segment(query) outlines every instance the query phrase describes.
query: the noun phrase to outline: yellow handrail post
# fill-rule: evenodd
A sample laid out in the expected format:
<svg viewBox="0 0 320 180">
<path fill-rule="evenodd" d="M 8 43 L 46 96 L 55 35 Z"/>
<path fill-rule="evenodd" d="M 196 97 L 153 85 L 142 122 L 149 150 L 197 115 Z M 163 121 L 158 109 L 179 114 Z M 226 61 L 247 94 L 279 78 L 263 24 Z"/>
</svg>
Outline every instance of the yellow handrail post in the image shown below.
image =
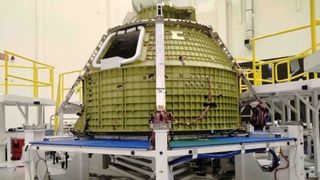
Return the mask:
<svg viewBox="0 0 320 180">
<path fill-rule="evenodd" d="M 275 66 L 276 65 L 272 64 L 272 74 L 273 84 L 277 83 L 276 82 L 275 75 L 276 77 L 275 70 Z"/>
<path fill-rule="evenodd" d="M 287 62 L 287 78 L 289 83 L 291 80 L 291 73 L 290 66 L 290 62 Z"/>
<path fill-rule="evenodd" d="M 36 98 L 38 98 L 38 72 L 37 65 L 34 61 L 33 63 L 33 82 L 34 80 L 33 85 L 33 96 Z"/>
<path fill-rule="evenodd" d="M 316 17 L 316 12 L 315 8 L 316 4 L 315 5 L 315 0 L 310 0 L 310 12 L 311 28 L 311 45 L 312 53 L 316 52 L 317 48 L 317 35 L 316 26 L 317 22 Z"/>
<path fill-rule="evenodd" d="M 50 68 L 50 77 L 51 91 L 51 99 L 54 100 L 54 72 L 53 68 Z"/>
<path fill-rule="evenodd" d="M 61 103 L 65 97 L 64 96 L 64 90 L 65 92 L 64 83 L 64 74 L 61 74 L 61 98 L 60 96 L 61 100 Z"/>
<path fill-rule="evenodd" d="M 315 53 L 317 49 L 317 32 L 316 25 L 317 27 L 316 11 L 315 6 L 316 8 L 316 4 L 315 0 L 310 0 L 310 19 L 311 23 L 310 21 L 311 37 L 311 47 L 312 53 Z M 318 74 L 316 73 L 314 73 L 314 78 L 318 78 Z"/>
<path fill-rule="evenodd" d="M 5 95 L 9 94 L 8 93 L 8 58 L 9 60 L 8 55 L 5 51 L 4 59 L 5 63 L 4 61 L 5 65 L 4 74 L 5 75 L 4 78 L 5 91 Z"/>
<path fill-rule="evenodd" d="M 62 86 L 61 79 L 62 79 L 61 76 L 62 76 L 60 73 L 59 78 L 58 85 L 58 89 L 56 99 L 56 108 L 55 110 L 57 111 L 62 101 L 61 93 L 62 89 L 61 84 Z M 54 118 L 54 134 L 57 135 L 58 135 L 59 125 L 60 119 L 59 115 L 56 115 Z"/>
<path fill-rule="evenodd" d="M 9 87 L 12 86 L 27 87 L 31 87 L 33 90 L 33 97 L 38 98 L 39 96 L 39 88 L 42 87 L 51 87 L 51 99 L 54 100 L 54 67 L 37 61 L 20 55 L 6 50 L 4 50 L 4 64 L 0 66 L 0 68 L 3 68 L 4 76 L 4 83 L 0 85 L 0 86 L 4 86 L 4 94 L 9 94 Z M 23 69 L 27 69 L 32 71 L 32 78 L 28 77 L 20 76 L 13 74 L 9 72 L 10 69 L 14 69 L 16 68 Z M 22 60 L 26 62 L 31 63 L 31 65 L 10 65 L 9 61 L 10 57 L 10 56 L 14 56 L 17 59 Z M 39 72 L 42 69 L 48 70 L 49 78 L 48 82 L 39 81 Z M 10 83 L 8 78 L 13 79 L 17 79 L 21 81 L 25 81 L 21 83 Z M 26 85 L 24 82 L 28 82 Z"/>
<path fill-rule="evenodd" d="M 251 40 L 252 50 L 252 61 L 253 77 L 253 85 L 255 86 L 257 85 L 257 81 L 256 68 L 256 53 L 255 40 Z"/>
<path fill-rule="evenodd" d="M 263 81 L 262 67 L 262 65 L 259 65 L 259 76 L 260 80 L 259 81 L 259 85 L 262 85 Z"/>
</svg>

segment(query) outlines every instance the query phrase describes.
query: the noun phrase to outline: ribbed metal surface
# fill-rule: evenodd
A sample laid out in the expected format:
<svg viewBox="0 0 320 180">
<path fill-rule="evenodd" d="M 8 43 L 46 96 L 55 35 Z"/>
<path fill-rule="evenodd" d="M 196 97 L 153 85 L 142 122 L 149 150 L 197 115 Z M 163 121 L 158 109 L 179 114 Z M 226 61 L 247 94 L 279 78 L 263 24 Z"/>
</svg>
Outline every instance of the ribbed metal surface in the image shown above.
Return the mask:
<svg viewBox="0 0 320 180">
<path fill-rule="evenodd" d="M 197 131 L 231 129 L 239 127 L 238 97 L 239 99 L 237 76 L 236 72 L 224 52 L 208 34 L 201 29 L 193 28 L 166 23 L 165 32 L 166 87 L 167 91 L 166 98 L 167 111 L 173 114 L 174 120 L 173 131 Z M 147 132 L 151 130 L 149 126 L 149 121 L 155 109 L 155 37 L 154 24 L 150 24 L 146 26 L 143 50 L 140 60 L 132 64 L 124 65 L 120 68 L 100 71 L 94 70 L 84 79 L 84 104 L 85 110 L 82 116 L 76 124 L 75 129 L 81 132 L 85 130 L 93 133 L 128 132 Z M 192 122 L 202 114 L 205 108 L 204 105 L 208 100 L 209 93 L 213 102 L 217 104 L 217 108 L 210 108 L 206 115 L 200 120 Z"/>
</svg>

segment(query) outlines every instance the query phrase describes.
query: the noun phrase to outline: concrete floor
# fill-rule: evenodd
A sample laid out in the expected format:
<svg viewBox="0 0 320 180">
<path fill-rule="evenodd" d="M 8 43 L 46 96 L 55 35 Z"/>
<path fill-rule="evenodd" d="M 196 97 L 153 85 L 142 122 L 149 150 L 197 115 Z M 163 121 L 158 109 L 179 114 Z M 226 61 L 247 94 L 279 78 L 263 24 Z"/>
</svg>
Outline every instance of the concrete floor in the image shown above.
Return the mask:
<svg viewBox="0 0 320 180">
<path fill-rule="evenodd" d="M 24 167 L 20 167 L 15 169 L 13 168 L 0 168 L 0 180 L 24 180 Z M 128 180 L 128 178 L 124 178 L 119 176 L 114 176 L 113 178 L 107 177 L 93 177 L 89 179 L 92 180 L 112 180 L 110 179 L 117 180 Z M 212 177 L 195 177 L 191 179 L 204 180 L 212 179 Z"/>
<path fill-rule="evenodd" d="M 20 167 L 15 169 L 13 168 L 0 168 L 0 179 L 7 180 L 24 180 L 24 167 Z"/>
<path fill-rule="evenodd" d="M 15 169 L 13 168 L 0 168 L 0 180 L 24 180 L 24 167 L 20 167 Z M 106 179 L 111 179 L 107 177 L 105 178 L 103 178 L 93 177 L 89 179 L 91 180 L 95 180 Z M 115 178 L 111 178 L 114 179 L 124 179 L 121 177 L 117 177 Z"/>
</svg>

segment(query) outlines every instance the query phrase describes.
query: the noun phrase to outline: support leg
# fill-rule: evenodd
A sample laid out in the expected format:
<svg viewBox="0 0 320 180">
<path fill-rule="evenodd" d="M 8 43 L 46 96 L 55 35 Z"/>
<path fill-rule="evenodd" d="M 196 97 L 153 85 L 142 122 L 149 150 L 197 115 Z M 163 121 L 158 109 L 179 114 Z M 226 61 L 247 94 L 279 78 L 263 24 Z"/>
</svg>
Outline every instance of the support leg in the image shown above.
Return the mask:
<svg viewBox="0 0 320 180">
<path fill-rule="evenodd" d="M 68 179 L 86 180 L 89 179 L 89 159 L 88 154 L 82 153 L 75 153 L 72 158 L 72 160 L 67 172 L 69 178 Z"/>
<path fill-rule="evenodd" d="M 34 152 L 30 150 L 30 146 L 27 147 L 27 149 L 25 145 L 24 149 L 23 156 L 22 158 L 24 162 L 24 167 L 25 171 L 24 171 L 25 176 L 25 180 L 32 180 L 34 179 L 35 171 L 35 165 L 33 160 L 35 159 Z"/>
<path fill-rule="evenodd" d="M 25 168 L 25 180 L 33 180 L 36 173 L 35 166 L 35 162 L 38 158 L 35 152 L 36 151 L 31 150 L 30 142 L 35 141 L 42 141 L 45 136 L 45 130 L 26 130 L 24 131 L 25 135 L 25 145 L 23 149 L 23 156 L 22 158 L 24 162 Z M 44 167 L 39 167 L 39 171 L 38 173 L 42 175 L 45 174 Z M 44 152 L 38 152 L 38 155 L 43 158 L 44 158 Z"/>
<path fill-rule="evenodd" d="M 43 121 L 43 106 L 42 105 L 38 105 L 37 108 L 38 116 L 37 114 L 38 121 L 38 125 L 40 125 L 40 126 L 44 124 Z"/>
<path fill-rule="evenodd" d="M 296 114 L 294 115 L 296 115 L 295 120 L 299 122 L 301 121 L 301 115 L 300 106 L 300 102 L 299 98 L 296 97 L 294 101 L 295 103 Z"/>
<path fill-rule="evenodd" d="M 287 106 L 287 122 L 291 122 L 292 120 L 291 114 L 291 110 L 289 106 Z M 288 104 L 290 105 L 290 100 L 288 100 L 287 103 Z"/>
<path fill-rule="evenodd" d="M 5 105 L 1 103 L 0 104 L 0 163 L 3 163 L 5 160 L 5 148 L 4 144 L 5 138 Z"/>
<path fill-rule="evenodd" d="M 284 137 L 293 137 L 297 139 L 296 143 L 292 141 L 290 145 L 281 147 L 284 157 L 288 156 L 289 167 L 277 172 L 277 179 L 286 180 L 300 180 L 304 179 L 304 171 L 303 148 L 303 130 L 302 126 L 281 126 L 279 127 L 274 127 L 276 131 L 283 132 Z M 235 170 L 236 180 L 246 180 L 253 179 L 266 180 L 270 180 L 274 179 L 275 171 L 269 172 L 262 171 L 262 170 L 258 165 L 258 163 L 253 153 L 248 154 L 240 154 L 235 157 Z M 287 163 L 285 159 L 281 155 L 280 163 L 280 167 L 277 168 L 285 167 Z"/>
<path fill-rule="evenodd" d="M 283 123 L 287 121 L 288 118 L 286 118 L 286 106 L 284 102 L 281 102 L 282 111 L 281 118 L 281 119 Z"/>
<path fill-rule="evenodd" d="M 29 125 L 29 106 L 27 105 L 25 105 L 25 125 Z"/>
<path fill-rule="evenodd" d="M 314 140 L 313 138 L 314 144 L 314 150 L 315 168 L 315 172 L 318 178 L 320 177 L 320 150 L 319 133 L 319 112 L 317 111 L 313 111 L 313 134 Z M 318 94 L 315 90 L 313 93 L 312 102 L 312 106 L 316 109 L 317 107 L 319 102 L 318 98 Z"/>
<path fill-rule="evenodd" d="M 166 180 L 172 179 L 172 176 L 170 176 L 169 165 L 168 167 L 167 146 L 167 136 L 168 130 L 155 130 L 155 146 L 156 154 L 157 154 L 155 158 L 155 166 L 156 180 L 163 180 L 168 179 Z"/>
<path fill-rule="evenodd" d="M 305 106 L 305 112 L 306 120 L 307 128 L 308 132 L 310 130 L 312 130 L 311 122 L 310 113 L 310 108 L 307 106 Z M 309 158 L 311 158 L 312 152 L 312 138 L 309 134 L 307 137 L 307 153 Z M 307 96 L 306 100 L 309 104 L 309 96 L 308 98 Z"/>
<path fill-rule="evenodd" d="M 245 180 L 245 163 L 244 165 L 245 154 L 241 154 L 243 153 L 240 154 L 235 156 L 235 174 L 236 180 Z"/>
<path fill-rule="evenodd" d="M 280 172 L 279 174 L 279 178 L 278 179 L 288 178 L 291 180 L 300 180 L 304 179 L 304 160 L 303 139 L 303 127 L 301 126 L 287 126 L 287 136 L 290 137 L 295 137 L 297 140 L 295 145 L 284 147 L 282 147 L 285 156 L 288 156 L 289 163 L 288 174 L 283 175 L 282 177 Z"/>
<path fill-rule="evenodd" d="M 59 113 L 59 130 L 58 134 L 61 135 L 63 135 L 64 131 L 63 133 L 63 126 L 64 118 L 63 120 L 64 116 L 62 112 L 60 115 Z"/>
</svg>

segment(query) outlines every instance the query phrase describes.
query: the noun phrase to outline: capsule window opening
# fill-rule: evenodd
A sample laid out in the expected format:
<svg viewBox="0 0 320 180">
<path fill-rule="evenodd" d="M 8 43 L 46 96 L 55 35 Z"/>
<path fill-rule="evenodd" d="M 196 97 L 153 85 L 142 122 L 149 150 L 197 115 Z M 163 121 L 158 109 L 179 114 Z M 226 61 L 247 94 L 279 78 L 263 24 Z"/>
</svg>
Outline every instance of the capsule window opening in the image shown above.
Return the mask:
<svg viewBox="0 0 320 180">
<path fill-rule="evenodd" d="M 139 31 L 135 31 L 133 32 L 126 33 L 124 34 L 120 34 L 116 35 L 110 44 L 108 49 L 104 55 L 102 59 L 105 59 L 115 57 L 121 57 L 125 59 L 127 59 L 133 57 L 136 53 L 137 46 L 139 37 Z"/>
</svg>

